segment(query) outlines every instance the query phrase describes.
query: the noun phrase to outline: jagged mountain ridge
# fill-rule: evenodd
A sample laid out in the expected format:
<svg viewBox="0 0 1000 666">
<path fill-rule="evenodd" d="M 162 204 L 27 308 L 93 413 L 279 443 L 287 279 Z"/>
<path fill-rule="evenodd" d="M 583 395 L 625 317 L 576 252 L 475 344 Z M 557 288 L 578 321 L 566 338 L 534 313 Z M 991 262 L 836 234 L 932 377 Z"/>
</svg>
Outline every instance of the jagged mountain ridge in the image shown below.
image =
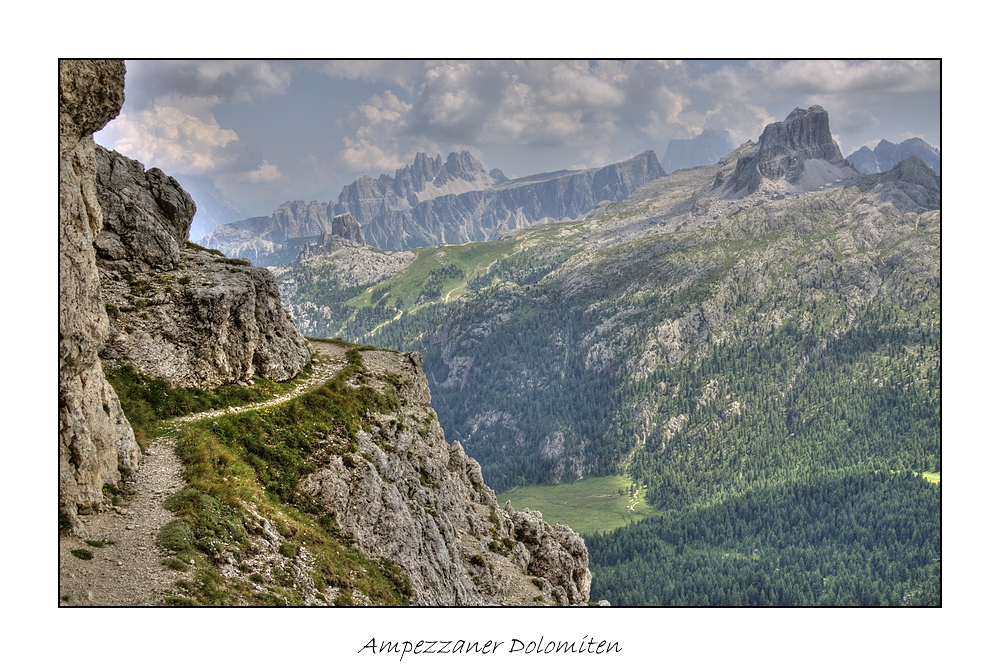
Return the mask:
<svg viewBox="0 0 1000 666">
<path fill-rule="evenodd" d="M 337 203 L 291 202 L 282 205 L 270 218 L 254 218 L 221 227 L 204 239 L 204 244 L 230 255 L 251 258 L 260 265 L 291 262 L 295 255 L 281 254 L 283 242 L 305 236 L 315 237 L 325 230 L 324 221 L 349 211 L 361 225 L 367 242 L 384 250 L 400 250 L 444 243 L 454 244 L 493 239 L 506 232 L 540 222 L 581 218 L 603 200 L 620 201 L 640 186 L 665 174 L 651 150 L 628 160 L 598 169 L 572 170 L 541 174 L 509 180 L 498 169 L 495 176 L 486 174 L 481 164 L 467 152 L 450 154 L 447 161 L 418 154 L 413 164 L 397 171 L 394 177 L 383 175 L 376 179 L 365 176 L 344 188 Z"/>
<path fill-rule="evenodd" d="M 848 161 L 860 172 L 864 174 L 882 173 L 888 171 L 900 162 L 911 156 L 915 156 L 919 158 L 933 170 L 936 175 L 941 176 L 941 151 L 919 138 L 912 138 L 904 141 L 899 144 L 895 144 L 884 139 L 879 142 L 874 151 L 865 145 L 847 157 Z"/>
</svg>

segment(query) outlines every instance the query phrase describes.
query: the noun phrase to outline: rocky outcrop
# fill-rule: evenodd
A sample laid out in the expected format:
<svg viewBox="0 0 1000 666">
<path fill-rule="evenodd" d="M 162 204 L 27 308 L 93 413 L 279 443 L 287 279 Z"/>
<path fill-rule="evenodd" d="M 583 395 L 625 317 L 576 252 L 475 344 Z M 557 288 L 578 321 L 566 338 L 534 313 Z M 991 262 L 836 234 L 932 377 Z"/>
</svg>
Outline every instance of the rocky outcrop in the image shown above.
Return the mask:
<svg viewBox="0 0 1000 666">
<path fill-rule="evenodd" d="M 207 388 L 259 377 L 280 381 L 293 377 L 310 361 L 306 343 L 282 305 L 276 282 L 267 270 L 251 266 L 247 261 L 230 259 L 186 242 L 195 204 L 174 179 L 153 168 L 145 171 L 143 164 L 98 146 L 97 189 L 102 208 L 107 212 L 107 224 L 96 240 L 103 293 L 113 330 L 102 353 L 103 359 L 127 362 L 146 374 L 159 377 L 175 385 Z"/>
<path fill-rule="evenodd" d="M 360 226 L 354 218 L 337 211 L 334 203 L 296 201 L 282 203 L 270 217 L 256 217 L 230 224 L 221 225 L 203 238 L 202 243 L 207 247 L 219 250 L 230 256 L 250 259 L 261 266 L 292 262 L 308 242 L 324 235 L 324 244 L 327 237 L 341 238 L 357 245 L 364 245 L 365 239 Z"/>
<path fill-rule="evenodd" d="M 911 156 L 898 163 L 886 173 L 870 175 L 860 180 L 858 184 L 861 190 L 867 192 L 880 202 L 891 204 L 898 213 L 922 213 L 926 211 L 940 209 L 941 205 L 941 178 L 917 156 Z"/>
<path fill-rule="evenodd" d="M 359 248 L 364 246 L 364 237 L 359 224 L 350 213 L 334 216 L 330 222 L 331 232 L 322 231 L 316 243 L 305 243 L 295 260 L 295 264 L 314 258 L 333 254 L 340 250 L 351 247 Z"/>
<path fill-rule="evenodd" d="M 333 458 L 329 464 L 300 481 L 299 491 L 316 498 L 341 529 L 351 532 L 367 556 L 389 558 L 406 571 L 412 585 L 411 602 L 418 605 L 579 605 L 588 602 L 591 577 L 586 546 L 580 536 L 564 525 L 548 526 L 537 511 L 516 512 L 508 505 L 501 509 L 492 490 L 484 483 L 479 464 L 467 456 L 458 441 L 448 445 L 430 405 L 430 395 L 420 355 L 368 350 L 362 353 L 368 375 L 392 383 L 400 407 L 387 414 L 370 414 L 371 420 L 357 435 L 357 452 Z"/>
<path fill-rule="evenodd" d="M 103 265 L 116 267 L 126 272 L 146 272 L 152 269 L 173 269 L 180 260 L 180 251 L 188 238 L 191 222 L 196 210 L 193 200 L 179 185 L 176 180 L 156 168 L 145 170 L 141 164 L 116 152 L 97 146 L 98 193 L 106 224 L 94 242 Z"/>
<path fill-rule="evenodd" d="M 864 145 L 846 158 L 860 173 L 871 174 L 887 172 L 897 164 L 911 156 L 919 157 L 937 176 L 941 176 L 941 151 L 919 138 L 911 138 L 897 144 L 882 139 L 873 151 Z"/>
<path fill-rule="evenodd" d="M 706 128 L 697 137 L 690 139 L 673 139 L 668 142 L 666 150 L 661 160 L 664 171 L 669 174 L 676 170 L 706 165 L 714 164 L 729 153 L 733 149 L 732 141 L 728 132 Z"/>
<path fill-rule="evenodd" d="M 59 499 L 62 525 L 78 527 L 78 513 L 91 513 L 104 505 L 104 488 L 119 485 L 122 470 L 136 470 L 140 452 L 117 396 L 105 380 L 99 353 L 110 331 L 102 300 L 94 243 L 104 222 L 96 190 L 95 146 L 92 135 L 118 114 L 124 99 L 124 62 L 103 60 L 79 61 L 65 60 L 59 62 L 60 209 L 59 286 Z"/>
<path fill-rule="evenodd" d="M 486 174 L 481 164 L 468 152 L 450 154 L 446 160 L 418 153 L 414 164 L 375 179 L 366 175 L 344 188 L 336 204 L 286 202 L 269 218 L 255 218 L 219 227 L 204 239 L 204 244 L 233 256 L 247 257 L 260 266 L 292 262 L 305 242 L 304 236 L 312 240 L 323 232 L 331 233 L 330 221 L 334 215 L 350 213 L 360 224 L 367 242 L 384 250 L 401 250 L 440 244 L 490 240 L 507 231 L 541 222 L 581 218 L 603 200 L 620 201 L 646 183 L 665 175 L 652 150 L 625 161 L 601 168 L 547 173 L 510 180 L 497 168 Z"/>
<path fill-rule="evenodd" d="M 828 114 L 821 106 L 813 105 L 807 110 L 795 108 L 785 120 L 766 126 L 757 145 L 756 151 L 739 159 L 736 168 L 726 186 L 726 190 L 736 196 L 755 193 L 766 181 L 781 181 L 783 188 L 802 191 L 816 189 L 825 184 L 851 177 L 857 173 L 842 155 L 830 132 Z"/>
</svg>

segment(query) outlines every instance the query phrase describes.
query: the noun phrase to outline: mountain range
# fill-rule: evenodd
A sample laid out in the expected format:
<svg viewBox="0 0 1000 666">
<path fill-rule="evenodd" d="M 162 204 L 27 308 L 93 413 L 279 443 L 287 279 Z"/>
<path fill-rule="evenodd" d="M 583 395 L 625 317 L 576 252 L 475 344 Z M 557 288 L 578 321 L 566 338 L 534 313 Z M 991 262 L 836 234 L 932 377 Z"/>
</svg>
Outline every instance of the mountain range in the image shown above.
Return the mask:
<svg viewBox="0 0 1000 666">
<path fill-rule="evenodd" d="M 59 411 L 61 584 L 82 595 L 69 566 L 105 547 L 101 568 L 123 547 L 101 527 L 125 515 L 154 567 L 185 573 L 160 603 L 206 605 L 584 605 L 593 596 L 624 605 L 941 605 L 941 178 L 915 154 L 878 173 L 862 174 L 841 155 L 824 108 L 797 109 L 713 163 L 664 173 L 652 152 L 606 167 L 510 179 L 462 152 L 432 159 L 423 154 L 393 176 L 361 179 L 344 188 L 338 203 L 286 202 L 273 215 L 221 226 L 200 247 L 188 240 L 195 208 L 191 197 L 169 175 L 94 145 L 92 135 L 123 106 L 125 71 L 121 61 L 60 61 L 60 336 Z M 570 484 L 611 473 L 628 475 L 630 499 L 648 501 L 659 515 L 586 537 L 497 499 L 494 490 Z M 156 465 L 184 464 L 176 486 L 141 488 L 150 436 L 155 437 Z M 262 269 L 219 248 L 282 264 Z M 127 503 L 139 491 L 159 514 Z M 116 564 L 129 569 L 139 548 Z M 94 603 L 89 594 L 62 603 Z"/>
<path fill-rule="evenodd" d="M 603 201 L 620 201 L 642 185 L 665 174 L 651 150 L 630 159 L 598 169 L 565 170 L 509 180 L 498 168 L 489 172 L 467 151 L 433 159 L 419 152 L 412 165 L 397 170 L 394 176 L 383 174 L 377 179 L 365 176 L 344 187 L 336 203 L 292 201 L 284 203 L 269 217 L 252 218 L 218 227 L 201 242 L 228 255 L 251 258 L 258 266 L 292 262 L 302 244 L 329 230 L 329 219 L 349 212 L 360 224 L 367 243 L 385 250 L 400 250 L 444 243 L 451 244 L 494 239 L 509 231 L 542 222 L 579 219 Z"/>
<path fill-rule="evenodd" d="M 888 171 L 900 162 L 911 156 L 915 156 L 919 158 L 933 170 L 936 175 L 941 176 L 941 151 L 919 138 L 911 138 L 897 144 L 882 139 L 873 151 L 865 145 L 846 158 L 859 172 L 866 174 L 880 173 Z"/>
</svg>

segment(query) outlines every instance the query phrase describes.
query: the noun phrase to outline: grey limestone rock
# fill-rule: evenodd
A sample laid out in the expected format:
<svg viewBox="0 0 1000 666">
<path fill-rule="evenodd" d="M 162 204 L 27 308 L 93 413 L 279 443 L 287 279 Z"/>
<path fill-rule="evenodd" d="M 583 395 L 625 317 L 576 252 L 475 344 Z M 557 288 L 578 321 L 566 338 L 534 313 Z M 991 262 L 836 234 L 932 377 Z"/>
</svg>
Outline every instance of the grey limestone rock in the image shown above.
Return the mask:
<svg viewBox="0 0 1000 666">
<path fill-rule="evenodd" d="M 109 60 L 62 60 L 59 65 L 59 105 L 60 163 L 59 186 L 60 213 L 59 350 L 59 511 L 75 529 L 79 524 L 76 514 L 97 511 L 105 505 L 104 486 L 116 486 L 121 480 L 119 468 L 136 470 L 141 453 L 115 393 L 106 382 L 98 353 L 110 331 L 102 300 L 93 240 L 104 225 L 97 194 L 95 149 L 92 134 L 117 115 L 124 100 L 124 62 Z"/>
<path fill-rule="evenodd" d="M 310 361 L 307 346 L 281 302 L 277 284 L 269 272 L 241 260 L 232 260 L 186 242 L 195 208 L 192 200 L 173 178 L 114 152 L 98 149 L 98 196 L 111 222 L 96 240 L 103 296 L 114 327 L 102 354 L 104 360 L 128 363 L 148 375 L 159 377 L 175 385 L 207 388 L 258 377 L 281 381 L 295 376 Z"/>
<path fill-rule="evenodd" d="M 400 406 L 390 414 L 369 414 L 371 421 L 358 433 L 358 451 L 350 456 L 335 456 L 327 466 L 301 480 L 299 490 L 316 498 L 342 528 L 354 534 L 360 548 L 370 556 L 390 558 L 406 571 L 412 584 L 411 601 L 418 605 L 581 605 L 589 601 L 590 576 L 587 550 L 582 538 L 566 526 L 546 524 L 537 512 L 514 512 L 509 505 L 501 509 L 492 490 L 484 483 L 479 463 L 467 456 L 459 442 L 448 444 L 430 406 L 430 394 L 419 353 L 364 351 L 364 363 L 372 379 L 391 375 Z"/>
<path fill-rule="evenodd" d="M 192 218 L 196 212 L 194 202 L 175 180 L 156 168 L 145 170 L 143 164 L 97 145 L 98 193 L 105 220 L 104 228 L 95 241 L 99 257 L 104 261 L 128 263 L 132 271 L 139 272 L 152 268 L 169 269 L 174 267 L 180 259 L 180 250 L 187 240 Z"/>
<path fill-rule="evenodd" d="M 821 106 L 813 105 L 807 110 L 795 108 L 784 121 L 770 124 L 764 128 L 755 152 L 739 158 L 736 168 L 727 184 L 726 189 L 733 194 L 754 194 L 765 181 L 784 181 L 793 185 L 798 184 L 807 174 L 833 178 L 834 174 L 842 178 L 856 172 L 842 155 L 830 132 L 828 114 Z"/>
</svg>

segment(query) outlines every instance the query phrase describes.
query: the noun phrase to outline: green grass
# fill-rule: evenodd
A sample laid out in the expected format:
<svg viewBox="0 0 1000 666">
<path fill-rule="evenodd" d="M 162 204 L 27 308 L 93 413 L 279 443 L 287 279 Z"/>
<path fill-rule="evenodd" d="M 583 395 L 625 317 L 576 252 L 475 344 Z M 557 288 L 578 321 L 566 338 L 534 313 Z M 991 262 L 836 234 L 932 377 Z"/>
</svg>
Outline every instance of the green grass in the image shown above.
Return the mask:
<svg viewBox="0 0 1000 666">
<path fill-rule="evenodd" d="M 922 477 L 929 482 L 935 484 L 940 484 L 941 478 L 941 472 L 928 472 L 926 471 L 922 473 Z"/>
<path fill-rule="evenodd" d="M 308 366 L 294 378 L 285 382 L 278 382 L 257 378 L 252 386 L 226 385 L 210 390 L 176 387 L 161 379 L 145 375 L 128 364 L 109 364 L 104 365 L 105 376 L 114 389 L 140 444 L 144 445 L 147 438 L 160 434 L 164 421 L 171 418 L 197 412 L 244 405 L 268 400 L 288 392 L 312 374 L 312 365 Z"/>
<path fill-rule="evenodd" d="M 498 501 L 502 505 L 509 499 L 516 510 L 530 509 L 540 511 L 548 524 L 564 523 L 582 535 L 611 530 L 660 513 L 646 503 L 644 490 L 638 490 L 638 502 L 631 512 L 627 507 L 636 499 L 629 495 L 629 488 L 634 482 L 627 476 L 589 477 L 572 483 L 553 485 L 519 487 L 499 496 Z"/>
<path fill-rule="evenodd" d="M 395 302 L 397 298 L 402 299 L 405 310 L 410 311 L 418 306 L 418 301 L 427 288 L 429 280 L 433 279 L 431 272 L 453 265 L 462 270 L 462 277 L 455 276 L 446 278 L 440 288 L 440 297 L 429 300 L 452 301 L 466 291 L 466 284 L 479 273 L 484 272 L 495 261 L 515 252 L 517 241 L 512 239 L 500 241 L 467 243 L 462 245 L 420 248 L 414 250 L 417 258 L 391 279 L 381 283 L 379 287 L 388 288 L 388 302 Z M 349 305 L 360 308 L 371 304 L 372 289 L 348 301 Z"/>
<path fill-rule="evenodd" d="M 249 577 L 260 586 L 269 578 L 264 592 L 243 580 L 221 577 L 215 563 L 226 553 L 242 562 L 253 555 L 252 535 L 262 533 L 261 517 L 267 520 L 283 538 L 278 550 L 283 557 L 295 561 L 304 549 L 310 553 L 310 573 L 321 595 L 329 588 L 340 588 L 339 603 L 350 604 L 350 589 L 357 589 L 378 605 L 405 605 L 409 602 L 410 584 L 404 572 L 389 560 L 368 558 L 355 547 L 352 536 L 337 529 L 329 515 L 314 499 L 297 491 L 300 478 L 324 465 L 334 456 L 343 456 L 356 450 L 356 435 L 370 413 L 399 407 L 390 378 L 375 378 L 365 368 L 357 346 L 351 345 L 347 355 L 348 365 L 324 385 L 279 405 L 183 425 L 177 433 L 177 453 L 185 467 L 186 487 L 166 500 L 164 506 L 177 516 L 160 531 L 156 542 L 161 547 L 176 551 L 180 560 L 195 560 L 193 580 L 180 582 L 185 594 L 168 598 L 169 605 L 300 605 L 304 603 L 291 574 L 292 561 L 272 565 L 268 576 Z"/>
</svg>

